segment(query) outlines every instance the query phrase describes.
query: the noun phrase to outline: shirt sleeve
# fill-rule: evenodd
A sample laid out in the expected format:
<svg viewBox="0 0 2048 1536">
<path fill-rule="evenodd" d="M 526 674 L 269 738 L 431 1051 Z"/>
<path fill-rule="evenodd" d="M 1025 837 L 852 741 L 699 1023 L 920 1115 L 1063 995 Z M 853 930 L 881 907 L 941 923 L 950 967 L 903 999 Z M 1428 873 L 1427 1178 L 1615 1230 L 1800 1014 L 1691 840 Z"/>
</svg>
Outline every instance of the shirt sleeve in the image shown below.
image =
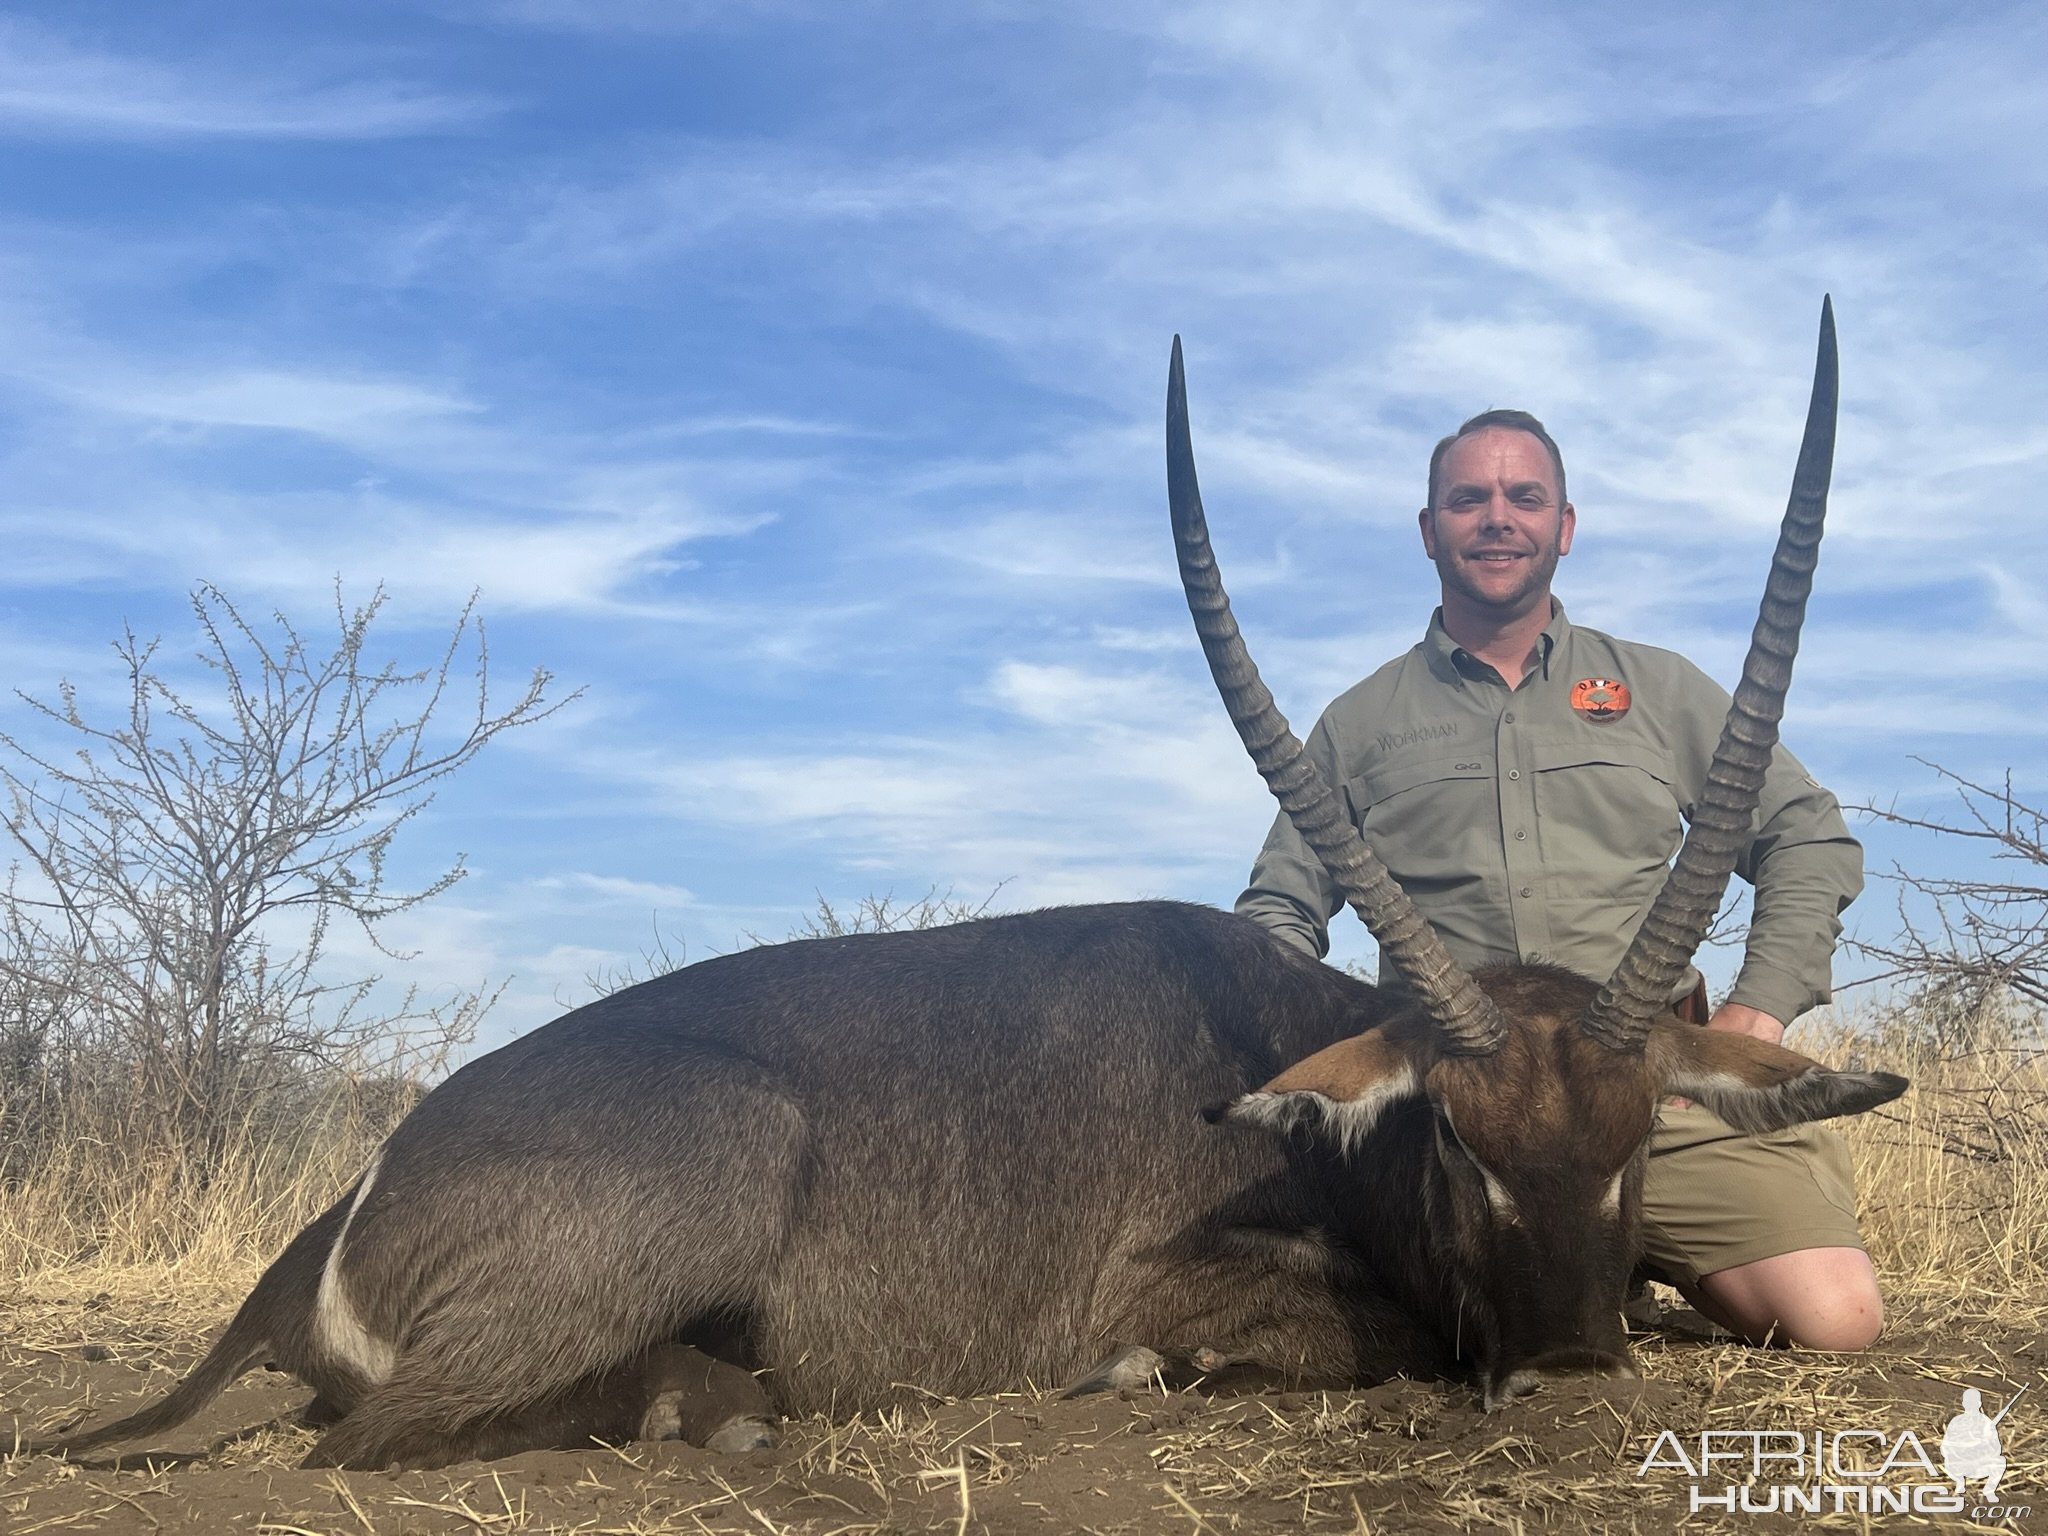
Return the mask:
<svg viewBox="0 0 2048 1536">
<path fill-rule="evenodd" d="M 1863 847 L 1848 830 L 1838 802 L 1781 743 L 1773 752 L 1754 823 L 1757 832 L 1737 861 L 1736 873 L 1756 887 L 1744 961 L 1727 1001 L 1756 1008 L 1787 1024 L 1803 1012 L 1831 1000 L 1831 959 L 1842 929 L 1841 914 L 1863 889 Z M 1728 707 L 1726 692 L 1702 673 L 1697 677 L 1716 742 Z"/>
<path fill-rule="evenodd" d="M 1248 886 L 1235 902 L 1234 911 L 1261 924 L 1276 937 L 1320 959 L 1328 954 L 1328 922 L 1344 902 L 1320 860 L 1304 843 L 1283 810 L 1277 816 L 1252 869 Z M 1307 754 L 1333 792 L 1343 795 L 1344 780 L 1325 712 L 1304 743 Z M 1346 814 L 1357 825 L 1356 808 L 1347 805 Z"/>
</svg>

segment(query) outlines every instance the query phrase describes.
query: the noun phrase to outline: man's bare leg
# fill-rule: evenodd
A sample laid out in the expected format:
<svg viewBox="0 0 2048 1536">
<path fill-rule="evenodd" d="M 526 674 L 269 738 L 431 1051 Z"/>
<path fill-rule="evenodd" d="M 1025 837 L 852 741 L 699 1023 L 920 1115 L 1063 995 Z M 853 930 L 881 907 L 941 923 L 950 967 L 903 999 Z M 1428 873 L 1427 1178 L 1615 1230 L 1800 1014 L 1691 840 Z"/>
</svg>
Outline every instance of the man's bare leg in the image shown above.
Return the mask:
<svg viewBox="0 0 2048 1536">
<path fill-rule="evenodd" d="M 1753 1343 L 1774 1342 L 1827 1351 L 1857 1351 L 1873 1343 L 1883 1327 L 1883 1302 L 1868 1254 L 1854 1246 L 1799 1249 L 1704 1275 L 1697 1285 L 1679 1287 L 1690 1303 L 1708 1318 Z"/>
</svg>

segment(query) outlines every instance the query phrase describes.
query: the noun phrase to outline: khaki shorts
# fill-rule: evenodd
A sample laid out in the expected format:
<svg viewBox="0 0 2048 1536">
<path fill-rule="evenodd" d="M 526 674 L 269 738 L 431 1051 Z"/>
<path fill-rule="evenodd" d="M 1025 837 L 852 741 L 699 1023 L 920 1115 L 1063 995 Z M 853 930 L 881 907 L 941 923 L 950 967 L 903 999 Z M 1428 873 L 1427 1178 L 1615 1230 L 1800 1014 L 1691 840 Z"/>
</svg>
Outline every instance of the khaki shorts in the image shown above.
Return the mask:
<svg viewBox="0 0 2048 1536">
<path fill-rule="evenodd" d="M 1663 1106 L 1652 1134 L 1644 1192 L 1644 1263 L 1659 1280 L 1688 1284 L 1717 1271 L 1795 1250 L 1819 1247 L 1863 1247 L 1858 1225 L 1853 1174 L 1843 1138 L 1829 1128 L 1811 1124 L 1757 1136 L 1740 1133 L 1700 1106 L 1677 1107 Z"/>
</svg>

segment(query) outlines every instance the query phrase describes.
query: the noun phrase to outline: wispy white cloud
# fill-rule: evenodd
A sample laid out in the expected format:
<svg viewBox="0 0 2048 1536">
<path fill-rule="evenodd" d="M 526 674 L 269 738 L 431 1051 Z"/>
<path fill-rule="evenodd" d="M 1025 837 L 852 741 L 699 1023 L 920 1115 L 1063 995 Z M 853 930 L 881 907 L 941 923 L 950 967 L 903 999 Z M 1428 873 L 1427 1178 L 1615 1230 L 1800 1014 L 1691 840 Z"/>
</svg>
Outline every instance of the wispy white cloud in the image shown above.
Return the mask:
<svg viewBox="0 0 2048 1536">
<path fill-rule="evenodd" d="M 1008 662 L 949 706 L 976 728 L 931 737 L 893 738 L 865 732 L 833 738 L 826 733 L 777 753 L 649 752 L 611 741 L 588 750 L 584 770 L 641 784 L 658 796 L 669 815 L 750 830 L 761 836 L 838 848 L 855 863 L 940 870 L 946 883 L 978 888 L 1007 881 L 1006 898 L 1022 903 L 1115 895 L 1118 880 L 1138 875 L 1154 893 L 1185 887 L 1191 872 L 1234 868 L 1271 815 L 1221 712 L 1181 675 Z"/>
<path fill-rule="evenodd" d="M 1998 6 L 1984 13 L 1956 15 L 1947 26 L 1852 59 L 1830 74 L 1818 95 L 1823 105 L 1858 117 L 1865 132 L 1850 142 L 1873 160 L 1909 164 L 1951 186 L 1958 179 L 2041 188 L 2045 172 L 2035 148 L 2048 124 L 2048 105 L 2039 89 L 2036 63 L 2048 48 L 2048 22 L 2031 6 Z"/>
<path fill-rule="evenodd" d="M 447 382 L 275 362 L 265 366 L 167 358 L 31 319 L 6 365 L 20 406 L 51 429 L 15 445 L 8 462 L 14 494 L 0 516 L 25 552 L 9 572 L 15 584 L 48 586 L 84 580 L 218 582 L 229 588 L 317 601 L 338 574 L 362 589 L 385 584 L 404 607 L 446 608 L 478 588 L 497 611 L 595 609 L 731 622 L 731 602 L 683 603 L 661 586 L 691 563 L 688 545 L 756 530 L 775 515 L 760 500 L 790 475 L 777 453 L 746 446 L 760 437 L 830 435 L 831 423 L 679 420 L 602 432 L 506 419 L 506 412 Z M 297 441 L 337 449 L 355 459 L 339 488 L 256 491 L 209 482 L 209 467 L 260 459 L 256 444 Z M 703 437 L 730 440 L 702 453 L 681 446 Z"/>
<path fill-rule="evenodd" d="M 170 62 L 82 47 L 49 30 L 18 18 L 0 23 L 0 133 L 31 137 L 149 141 L 208 139 L 359 140 L 417 135 L 470 126 L 502 110 L 498 104 L 473 96 L 444 93 L 391 80 L 347 79 L 325 82 L 271 72 L 266 61 Z"/>
<path fill-rule="evenodd" d="M 465 509 L 397 501 L 365 493 L 347 496 L 246 499 L 212 496 L 195 506 L 185 496 L 153 498 L 144 517 L 84 516 L 61 501 L 0 513 L 0 526 L 40 551 L 37 563 L 13 572 L 15 585 L 62 585 L 99 579 L 131 583 L 215 581 L 234 591 L 264 593 L 295 606 L 317 601 L 338 576 L 358 591 L 384 583 L 405 611 L 450 611 L 475 590 L 494 612 L 601 610 L 729 623 L 717 604 L 695 611 L 648 586 L 679 567 L 690 541 L 728 528 L 680 516 L 584 515 L 531 521 Z"/>
<path fill-rule="evenodd" d="M 573 899 L 595 898 L 609 905 L 656 910 L 673 910 L 694 905 L 698 899 L 691 891 L 679 885 L 587 872 L 578 872 L 564 875 L 547 876 L 533 882 L 533 888 L 543 892 L 561 892 Z"/>
<path fill-rule="evenodd" d="M 404 380 L 342 377 L 274 368 L 234 369 L 184 378 L 101 379 L 72 386 L 73 391 L 94 405 L 174 424 L 274 430 L 308 434 L 355 446 L 370 446 L 428 423 L 439 423 L 480 410 L 476 403 Z"/>
<path fill-rule="evenodd" d="M 1023 509 L 995 514 L 965 526 L 933 528 L 919 537 L 935 553 L 1011 579 L 1074 582 L 1132 583 L 1177 588 L 1177 579 L 1161 558 L 1162 539 L 1144 539 L 1127 526 L 1045 509 Z"/>
</svg>

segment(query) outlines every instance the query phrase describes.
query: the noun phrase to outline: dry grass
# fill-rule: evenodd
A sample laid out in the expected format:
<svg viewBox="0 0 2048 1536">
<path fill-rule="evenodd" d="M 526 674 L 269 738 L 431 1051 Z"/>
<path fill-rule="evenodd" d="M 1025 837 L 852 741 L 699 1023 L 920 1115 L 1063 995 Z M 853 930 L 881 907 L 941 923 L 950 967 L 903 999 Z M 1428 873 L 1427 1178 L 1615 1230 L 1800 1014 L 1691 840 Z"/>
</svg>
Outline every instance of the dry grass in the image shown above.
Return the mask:
<svg viewBox="0 0 2048 1536">
<path fill-rule="evenodd" d="M 2041 1406 L 2048 1383 L 2048 1060 L 2010 1051 L 1947 1061 L 1888 1059 L 1882 1032 L 1854 1019 L 1804 1048 L 1911 1072 L 1915 1091 L 1887 1109 L 1841 1124 L 1857 1159 L 1867 1238 L 1890 1299 L 1891 1327 L 1878 1350 L 1854 1358 L 1743 1348 L 1675 1326 L 1638 1339 L 1642 1384 L 1559 1386 L 1490 1416 L 1459 1386 L 1398 1381 L 1357 1393 L 1059 1403 L 1023 1396 L 927 1405 L 849 1420 L 796 1423 L 780 1452 L 726 1460 L 673 1444 L 537 1455 L 439 1473 L 337 1475 L 296 1470 L 311 1435 L 275 1421 L 302 1393 L 259 1375 L 236 1389 L 193 1446 L 220 1439 L 202 1463 L 80 1467 L 29 1457 L 0 1461 L 0 1530 L 28 1532 L 244 1529 L 363 1536 L 416 1531 L 555 1533 L 1014 1531 L 1342 1532 L 1877 1528 L 1913 1517 L 1689 1517 L 1681 1478 L 1636 1473 L 1658 1429 L 1910 1428 L 1932 1449 L 1965 1384 L 1983 1387 L 1991 1407 L 2030 1381 L 2035 1389 L 2003 1425 L 2009 1498 L 2034 1510 L 2016 1529 L 2048 1528 Z M 314 1147 L 250 1149 L 204 1189 L 89 1146 L 0 1204 L 0 1378 L 8 1404 L 40 1416 L 137 1396 L 136 1368 L 167 1384 L 281 1243 L 351 1180 L 376 1136 L 359 1124 Z M 2014 1529 L 1958 1518 L 1950 1529 Z"/>
<path fill-rule="evenodd" d="M 1906 1097 L 1871 1113 L 1835 1122 L 1854 1152 L 1866 1240 L 1889 1294 L 1933 1321 L 1996 1320 L 2009 1326 L 2039 1329 L 2048 1313 L 2048 1054 L 2018 1047 L 1979 1051 L 1951 1059 L 1887 1048 L 1881 1020 L 1854 1017 L 1797 1031 L 1790 1043 L 1822 1059 L 1900 1071 L 1914 1079 Z"/>
<path fill-rule="evenodd" d="M 245 1286 L 291 1237 L 355 1179 L 391 1124 L 350 1115 L 326 1118 L 299 1134 L 246 1135 L 234 1140 L 204 1180 L 177 1154 L 89 1134 L 74 1136 L 55 1155 L 0 1194 L 0 1286 L 29 1289 L 107 1289 L 127 1275 L 171 1277 L 196 1288 Z"/>
</svg>

